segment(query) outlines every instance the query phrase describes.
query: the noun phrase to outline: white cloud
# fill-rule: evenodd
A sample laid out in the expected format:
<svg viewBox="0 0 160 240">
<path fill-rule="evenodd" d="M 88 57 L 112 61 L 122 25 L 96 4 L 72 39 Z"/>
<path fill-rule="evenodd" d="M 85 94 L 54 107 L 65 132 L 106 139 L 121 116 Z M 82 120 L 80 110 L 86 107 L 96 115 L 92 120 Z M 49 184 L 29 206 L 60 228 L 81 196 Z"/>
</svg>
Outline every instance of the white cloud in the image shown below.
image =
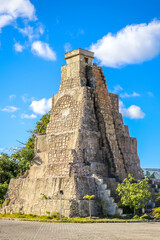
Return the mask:
<svg viewBox="0 0 160 240">
<path fill-rule="evenodd" d="M 20 17 L 22 18 L 26 18 L 29 20 L 35 20 L 36 18 L 35 13 L 35 9 L 33 4 L 28 0 L 0 0 L 0 13 L 1 21 L 5 22 L 4 23 L 2 27 L 9 24 L 10 22 L 15 20 Z"/>
<path fill-rule="evenodd" d="M 56 59 L 56 55 L 54 51 L 50 48 L 49 44 L 39 41 L 34 41 L 32 44 L 32 51 L 34 54 L 47 60 L 55 61 Z"/>
<path fill-rule="evenodd" d="M 6 106 L 6 107 L 2 109 L 2 111 L 7 112 L 14 112 L 18 110 L 19 110 L 19 108 L 12 106 Z"/>
<path fill-rule="evenodd" d="M 13 94 L 9 96 L 9 100 L 12 100 L 16 98 L 16 96 L 17 95 Z"/>
<path fill-rule="evenodd" d="M 145 117 L 145 113 L 142 111 L 140 107 L 135 105 L 131 105 L 130 107 L 126 108 L 121 100 L 119 102 L 119 110 L 125 118 L 126 117 L 127 117 L 131 119 L 143 119 Z"/>
<path fill-rule="evenodd" d="M 44 98 L 38 101 L 32 101 L 31 105 L 30 106 L 30 107 L 35 114 L 40 114 L 42 115 L 47 113 L 51 108 L 52 102 L 52 98 L 48 99 L 48 100 Z"/>
<path fill-rule="evenodd" d="M 29 36 L 27 37 L 31 40 L 33 37 L 34 32 L 34 28 L 30 26 L 26 26 L 25 28 L 18 28 L 18 31 L 24 35 L 25 36 Z"/>
<path fill-rule="evenodd" d="M 13 114 L 12 113 L 11 118 L 15 118 L 17 117 Z"/>
<path fill-rule="evenodd" d="M 38 117 L 34 114 L 29 115 L 27 114 L 22 114 L 21 117 L 23 119 L 34 119 Z"/>
<path fill-rule="evenodd" d="M 68 52 L 72 50 L 72 47 L 70 43 L 68 41 L 66 44 L 65 42 L 64 48 L 65 52 Z"/>
<path fill-rule="evenodd" d="M 25 94 L 22 96 L 21 97 L 24 103 L 33 101 L 34 99 L 34 97 L 30 97 L 32 98 L 28 97 L 28 94 Z"/>
<path fill-rule="evenodd" d="M 116 93 L 123 90 L 123 89 L 120 85 L 116 85 L 112 88 L 114 88 L 113 93 Z"/>
<path fill-rule="evenodd" d="M 16 52 L 22 52 L 23 51 L 25 47 L 21 45 L 21 44 L 17 42 L 17 43 L 14 44 L 14 48 Z"/>
<path fill-rule="evenodd" d="M 97 59 L 99 59 L 102 65 L 110 67 L 120 67 L 129 64 L 137 64 L 152 59 L 157 56 L 160 52 L 160 20 L 155 20 L 147 24 L 145 23 L 133 25 L 129 25 L 122 29 L 116 34 L 109 33 L 90 47 L 90 50 L 94 52 Z"/>
<path fill-rule="evenodd" d="M 3 28 L 3 27 L 8 25 L 12 22 L 14 18 L 12 16 L 3 14 L 4 15 L 0 15 L 0 31 L 1 33 L 1 28 Z"/>
<path fill-rule="evenodd" d="M 126 93 L 120 94 L 121 99 L 122 98 L 126 98 L 135 97 L 139 97 L 141 95 L 138 93 L 134 92 L 131 94 Z"/>
<path fill-rule="evenodd" d="M 14 46 L 15 51 L 20 52 L 21 52 L 26 48 L 31 45 L 32 52 L 36 55 L 45 59 L 55 61 L 56 59 L 56 54 L 47 43 L 44 43 L 40 41 L 34 41 L 38 39 L 39 39 L 41 35 L 43 35 L 45 30 L 43 24 L 39 22 L 35 24 L 32 26 L 29 25 L 29 21 L 33 21 L 37 20 L 36 14 L 35 13 L 36 11 L 34 6 L 31 2 L 30 0 L 0 0 L 0 34 L 2 28 L 8 25 L 11 25 L 16 29 L 25 37 L 27 36 L 29 40 L 29 43 L 24 46 L 18 43 L 15 43 Z M 25 27 L 21 29 L 18 25 L 17 20 L 19 18 L 21 18 L 23 22 Z"/>
<path fill-rule="evenodd" d="M 35 28 L 28 25 L 24 27 L 26 28 L 17 28 L 20 33 L 22 33 L 23 36 L 27 36 L 31 42 L 33 39 L 36 39 L 40 37 L 40 36 L 44 34 L 44 29 L 43 25 L 39 23 L 37 28 L 36 26 Z"/>
</svg>

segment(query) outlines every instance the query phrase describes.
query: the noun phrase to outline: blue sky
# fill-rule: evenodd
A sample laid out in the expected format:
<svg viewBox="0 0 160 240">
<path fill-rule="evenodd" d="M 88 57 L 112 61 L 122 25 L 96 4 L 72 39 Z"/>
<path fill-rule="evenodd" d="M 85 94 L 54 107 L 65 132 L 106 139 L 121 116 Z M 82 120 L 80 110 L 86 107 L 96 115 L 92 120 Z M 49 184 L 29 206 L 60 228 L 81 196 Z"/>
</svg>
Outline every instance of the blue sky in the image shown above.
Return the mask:
<svg viewBox="0 0 160 240">
<path fill-rule="evenodd" d="M 102 66 L 106 78 L 109 91 L 119 94 L 120 98 L 120 110 L 124 117 L 124 123 L 129 126 L 131 136 L 136 137 L 138 141 L 138 151 L 140 158 L 142 167 L 149 167 L 160 168 L 160 142 L 159 138 L 160 132 L 159 124 L 160 114 L 160 96 L 159 92 L 160 84 L 160 0 L 122 0 L 86 1 L 82 0 L 78 2 L 74 1 L 26 0 L 0 0 L 0 81 L 1 85 L 0 104 L 0 123 L 1 127 L 0 142 L 0 151 L 5 151 L 9 152 L 12 148 L 20 147 L 18 141 L 26 142 L 29 135 L 28 130 L 33 129 L 36 123 L 44 113 L 48 111 L 51 103 L 50 99 L 52 95 L 57 93 L 60 85 L 60 73 L 61 65 L 65 65 L 64 52 L 79 48 L 93 50 L 96 56 L 95 61 Z"/>
</svg>

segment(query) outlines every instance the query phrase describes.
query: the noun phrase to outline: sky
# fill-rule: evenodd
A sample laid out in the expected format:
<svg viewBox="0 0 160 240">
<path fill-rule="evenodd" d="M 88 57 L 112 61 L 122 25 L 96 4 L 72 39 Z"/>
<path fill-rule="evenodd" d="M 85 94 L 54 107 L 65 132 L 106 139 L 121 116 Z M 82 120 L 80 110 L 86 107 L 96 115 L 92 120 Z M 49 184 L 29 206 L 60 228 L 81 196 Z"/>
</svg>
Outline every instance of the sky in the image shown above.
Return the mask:
<svg viewBox="0 0 160 240">
<path fill-rule="evenodd" d="M 109 91 L 119 95 L 120 103 L 120 111 L 123 115 L 124 123 L 129 126 L 131 136 L 137 138 L 138 142 L 138 152 L 142 168 L 160 168 L 160 129 L 159 125 L 160 113 L 160 9 L 160 0 L 116 0 L 82 1 L 20 0 L 0 0 L 0 118 L 0 152 L 5 152 L 9 153 L 18 148 L 22 147 L 19 142 L 25 143 L 30 135 L 29 130 L 34 129 L 36 123 L 42 116 L 50 110 L 52 95 L 57 93 L 60 85 L 60 77 L 61 65 L 66 64 L 64 58 L 64 53 L 79 48 L 90 50 L 95 52 L 95 62 L 102 66 L 106 79 Z"/>
</svg>

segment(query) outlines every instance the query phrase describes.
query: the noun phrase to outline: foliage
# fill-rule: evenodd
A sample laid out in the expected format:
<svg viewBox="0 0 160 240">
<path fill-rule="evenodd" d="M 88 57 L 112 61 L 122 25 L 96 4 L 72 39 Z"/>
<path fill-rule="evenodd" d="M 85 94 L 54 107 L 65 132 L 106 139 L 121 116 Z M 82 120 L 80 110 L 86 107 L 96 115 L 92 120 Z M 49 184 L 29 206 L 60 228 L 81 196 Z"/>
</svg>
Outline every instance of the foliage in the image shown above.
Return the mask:
<svg viewBox="0 0 160 240">
<path fill-rule="evenodd" d="M 56 212 L 52 214 L 49 215 L 51 216 L 41 215 L 41 216 L 30 214 L 15 213 L 11 214 L 0 214 L 0 219 L 3 218 L 10 218 L 10 219 L 14 218 L 18 218 L 25 221 L 26 220 L 35 221 L 33 220 L 38 220 L 42 222 L 60 222 L 77 223 L 98 223 L 123 222 L 121 223 L 126 222 L 141 221 L 140 218 L 134 218 L 136 219 L 130 218 L 126 219 L 118 218 L 112 217 L 114 218 L 109 218 L 91 217 L 93 218 L 87 217 L 84 218 L 80 217 L 75 217 L 71 218 L 63 217 L 60 221 L 60 217 L 58 212 L 57 214 Z M 146 220 L 148 219 L 143 219 Z"/>
<path fill-rule="evenodd" d="M 85 164 L 86 166 L 90 166 L 92 164 L 88 161 L 86 161 Z"/>
<path fill-rule="evenodd" d="M 129 174 L 128 177 L 123 180 L 123 183 L 120 183 L 118 186 L 116 191 L 117 191 L 120 198 L 120 203 L 121 201 L 122 206 L 129 206 L 130 208 L 134 208 L 134 216 L 135 214 L 136 209 L 138 209 L 144 207 L 151 198 L 151 194 L 149 191 L 148 179 L 146 178 L 142 180 L 138 180 L 137 183 L 134 178 Z"/>
<path fill-rule="evenodd" d="M 10 160 L 9 156 L 6 154 L 1 154 L 0 159 L 0 183 L 4 183 L 5 182 L 9 183 L 10 179 L 14 177 L 16 177 L 17 173 L 18 166 L 17 165 L 16 161 L 12 160 Z"/>
<path fill-rule="evenodd" d="M 49 121 L 50 116 L 50 112 L 44 115 L 43 115 L 39 122 L 37 122 L 35 129 L 25 145 L 25 146 L 20 149 L 11 155 L 10 157 L 6 154 L 0 154 L 0 204 L 2 204 L 4 200 L 4 196 L 7 190 L 7 188 L 11 178 L 15 178 L 18 177 L 26 172 L 26 170 L 30 169 L 31 165 L 33 164 L 34 152 L 35 135 L 39 133 L 45 133 L 47 125 Z"/>
<path fill-rule="evenodd" d="M 50 118 L 50 112 L 44 115 L 43 115 L 39 122 L 36 123 L 36 126 L 34 131 L 33 132 L 32 136 L 30 137 L 25 145 L 26 146 L 22 148 L 15 153 L 11 155 L 11 159 L 12 159 L 18 163 L 18 171 L 17 176 L 23 175 L 24 174 L 26 170 L 30 169 L 33 163 L 34 153 L 34 147 L 35 139 L 35 135 L 40 133 L 44 133 L 46 132 L 46 128 Z"/>
<path fill-rule="evenodd" d="M 25 147 L 23 148 L 16 152 L 17 153 L 12 154 L 11 159 L 17 162 L 18 167 L 17 176 L 18 178 L 21 174 L 22 176 L 26 171 L 27 170 L 31 168 L 29 167 L 33 164 L 34 150 L 34 149 L 30 148 L 32 149 L 28 149 Z"/>
<path fill-rule="evenodd" d="M 159 219 L 160 217 L 160 207 L 156 208 L 154 208 L 152 214 L 152 216 L 153 214 L 155 219 Z"/>
<path fill-rule="evenodd" d="M 132 219 L 136 220 L 140 218 L 139 217 L 138 215 L 134 215 Z"/>
<path fill-rule="evenodd" d="M 0 204 L 2 204 L 4 200 L 4 197 L 6 193 L 8 188 L 8 185 L 5 181 L 4 183 L 0 183 L 0 200 L 1 200 Z"/>
<path fill-rule="evenodd" d="M 43 133 L 47 132 L 46 131 L 47 124 L 48 124 L 50 119 L 50 115 L 51 111 L 48 111 L 50 112 L 46 114 L 42 116 L 42 117 L 38 123 L 37 121 L 36 127 L 34 131 L 36 134 Z"/>
<path fill-rule="evenodd" d="M 144 215 L 140 216 L 140 218 L 138 219 L 142 220 L 146 220 L 151 219 L 151 217 L 145 213 Z"/>
<path fill-rule="evenodd" d="M 149 178 L 150 178 L 151 175 L 149 171 L 146 171 L 146 177 Z"/>
<path fill-rule="evenodd" d="M 89 200 L 95 197 L 95 195 L 87 195 L 82 198 L 84 199 L 88 199 Z"/>
<path fill-rule="evenodd" d="M 42 200 L 47 199 L 48 199 L 46 195 L 42 193 L 39 194 L 42 195 L 42 198 L 40 199 L 44 199 Z"/>
<path fill-rule="evenodd" d="M 156 201 L 160 201 L 160 193 L 155 194 L 157 195 Z"/>
</svg>

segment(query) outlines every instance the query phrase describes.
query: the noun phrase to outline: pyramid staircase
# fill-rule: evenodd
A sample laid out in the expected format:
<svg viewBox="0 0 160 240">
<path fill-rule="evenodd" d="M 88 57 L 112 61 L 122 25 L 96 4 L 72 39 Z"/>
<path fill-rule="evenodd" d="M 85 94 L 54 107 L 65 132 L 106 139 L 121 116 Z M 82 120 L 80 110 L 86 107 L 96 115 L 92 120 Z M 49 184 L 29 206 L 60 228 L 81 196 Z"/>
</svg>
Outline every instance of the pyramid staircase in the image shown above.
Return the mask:
<svg viewBox="0 0 160 240">
<path fill-rule="evenodd" d="M 115 203 L 115 201 L 113 197 L 111 197 L 111 193 L 110 189 L 107 188 L 107 184 L 105 183 L 103 178 L 94 174 L 92 176 L 95 180 L 95 182 L 97 186 L 97 190 L 99 199 L 101 200 L 101 204 L 103 209 L 103 214 L 106 215 L 112 215 L 110 216 L 116 215 L 121 216 L 123 212 L 121 208 L 118 208 L 117 203 Z"/>
</svg>

